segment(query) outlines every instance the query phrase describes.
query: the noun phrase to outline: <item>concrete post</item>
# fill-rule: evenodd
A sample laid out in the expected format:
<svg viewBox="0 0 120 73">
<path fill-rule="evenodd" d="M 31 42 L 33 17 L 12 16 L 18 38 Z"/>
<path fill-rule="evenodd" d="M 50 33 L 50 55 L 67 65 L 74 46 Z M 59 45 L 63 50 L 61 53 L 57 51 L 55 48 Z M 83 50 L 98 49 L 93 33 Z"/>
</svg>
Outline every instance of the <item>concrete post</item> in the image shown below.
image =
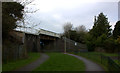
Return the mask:
<svg viewBox="0 0 120 73">
<path fill-rule="evenodd" d="M 37 51 L 40 52 L 40 36 L 38 34 L 37 39 Z"/>
</svg>

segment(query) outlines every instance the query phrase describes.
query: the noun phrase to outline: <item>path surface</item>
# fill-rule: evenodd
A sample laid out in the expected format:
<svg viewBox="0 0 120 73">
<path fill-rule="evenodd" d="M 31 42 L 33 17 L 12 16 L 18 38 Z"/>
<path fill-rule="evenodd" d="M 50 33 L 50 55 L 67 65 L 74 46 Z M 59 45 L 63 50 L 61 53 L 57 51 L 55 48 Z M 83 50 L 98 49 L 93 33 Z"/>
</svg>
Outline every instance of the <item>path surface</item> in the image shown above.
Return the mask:
<svg viewBox="0 0 120 73">
<path fill-rule="evenodd" d="M 49 58 L 49 56 L 43 53 L 42 52 L 40 58 L 35 61 L 32 63 L 21 68 L 14 71 L 29 71 L 29 72 L 40 66 L 40 64 L 41 64 Z"/>
<path fill-rule="evenodd" d="M 104 71 L 104 69 L 97 64 L 87 59 L 80 56 L 79 56 L 72 54 L 68 54 L 67 52 L 67 54 L 75 57 L 83 61 L 84 62 L 86 67 L 86 71 Z"/>
</svg>

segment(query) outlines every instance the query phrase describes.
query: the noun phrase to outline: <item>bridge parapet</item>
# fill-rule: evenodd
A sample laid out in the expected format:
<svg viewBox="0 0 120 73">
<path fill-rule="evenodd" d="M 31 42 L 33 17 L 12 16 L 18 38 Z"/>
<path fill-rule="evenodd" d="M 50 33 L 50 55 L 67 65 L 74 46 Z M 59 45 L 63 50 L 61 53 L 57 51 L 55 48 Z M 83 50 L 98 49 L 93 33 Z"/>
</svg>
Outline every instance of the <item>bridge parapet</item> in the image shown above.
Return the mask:
<svg viewBox="0 0 120 73">
<path fill-rule="evenodd" d="M 28 34 L 37 35 L 43 34 L 44 35 L 55 37 L 60 38 L 61 37 L 60 34 L 50 31 L 43 29 L 41 29 L 37 30 L 39 29 L 26 28 L 18 28 L 20 29 L 15 29 L 15 31 L 18 31 L 23 32 Z M 21 29 L 22 29 L 22 30 L 21 31 Z"/>
<path fill-rule="evenodd" d="M 51 36 L 60 38 L 60 34 L 53 32 L 42 29 L 40 29 L 38 33 L 38 34 L 42 34 Z"/>
</svg>

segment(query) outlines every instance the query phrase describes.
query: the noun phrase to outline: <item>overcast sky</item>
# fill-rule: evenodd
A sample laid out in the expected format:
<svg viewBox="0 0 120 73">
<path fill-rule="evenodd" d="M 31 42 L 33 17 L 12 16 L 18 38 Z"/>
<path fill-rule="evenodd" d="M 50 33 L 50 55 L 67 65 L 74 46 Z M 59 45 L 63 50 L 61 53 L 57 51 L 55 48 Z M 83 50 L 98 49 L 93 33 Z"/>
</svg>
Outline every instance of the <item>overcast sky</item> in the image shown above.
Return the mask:
<svg viewBox="0 0 120 73">
<path fill-rule="evenodd" d="M 40 25 L 35 28 L 40 28 L 51 31 L 58 33 L 62 33 L 63 31 L 63 26 L 66 22 L 70 22 L 72 23 L 74 27 L 76 27 L 80 25 L 84 25 L 87 29 L 91 29 L 93 26 L 94 15 L 95 16 L 96 16 L 101 12 L 103 12 L 106 16 L 107 14 L 108 19 L 110 23 L 111 26 L 112 24 L 112 29 L 114 28 L 114 24 L 115 24 L 117 20 L 118 22 L 118 0 L 114 0 L 114 2 L 110 2 L 109 0 L 106 2 L 104 2 L 100 0 L 34 0 L 33 3 L 29 5 L 27 7 L 31 10 L 35 10 L 40 9 L 35 13 L 31 14 L 27 14 L 28 18 L 26 20 L 30 19 L 28 20 L 32 23 L 28 25 L 38 24 Z M 34 4 L 36 5 L 31 5 Z"/>
</svg>

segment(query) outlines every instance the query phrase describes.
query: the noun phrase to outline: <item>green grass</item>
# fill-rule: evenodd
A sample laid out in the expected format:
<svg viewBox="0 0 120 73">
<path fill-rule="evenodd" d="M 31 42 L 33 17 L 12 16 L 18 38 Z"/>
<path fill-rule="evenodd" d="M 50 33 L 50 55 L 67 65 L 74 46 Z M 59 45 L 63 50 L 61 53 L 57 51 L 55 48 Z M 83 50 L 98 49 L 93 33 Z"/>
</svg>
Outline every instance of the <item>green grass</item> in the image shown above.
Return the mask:
<svg viewBox="0 0 120 73">
<path fill-rule="evenodd" d="M 118 64 L 120 67 L 120 61 L 118 60 L 114 60 L 114 62 Z"/>
<path fill-rule="evenodd" d="M 85 67 L 84 63 L 80 60 L 72 56 L 66 55 L 68 54 L 58 53 L 47 53 L 50 57 L 47 61 L 40 65 L 38 68 L 33 71 L 33 72 L 38 71 L 85 71 Z"/>
<path fill-rule="evenodd" d="M 104 68 L 105 71 L 108 71 L 108 59 L 106 58 L 102 59 L 102 62 L 101 59 L 101 55 L 100 57 L 101 54 L 105 56 L 118 56 L 118 54 L 112 53 L 107 53 L 93 52 L 84 52 L 86 53 L 81 52 L 79 53 L 74 53 L 74 54 L 82 56 L 86 58 L 95 62 Z M 114 61 L 118 64 L 117 62 L 119 61 Z"/>
<path fill-rule="evenodd" d="M 86 58 L 98 64 L 102 67 L 103 67 L 105 71 L 108 71 L 107 67 L 105 66 L 107 63 L 105 60 L 103 65 L 102 63 L 101 65 L 101 60 L 100 53 L 94 52 L 86 52 L 88 53 L 84 52 L 86 53 L 73 53 L 75 54 Z"/>
<path fill-rule="evenodd" d="M 107 53 L 95 52 L 87 52 L 90 54 L 102 54 L 106 56 L 118 56 L 118 54 L 116 53 Z"/>
<path fill-rule="evenodd" d="M 40 53 L 31 53 L 27 54 L 30 56 L 26 59 L 23 59 L 11 62 L 9 62 L 6 64 L 2 64 L 2 70 L 5 71 L 11 71 L 26 65 L 31 63 L 32 62 L 36 60 L 40 57 Z"/>
<path fill-rule="evenodd" d="M 99 53 L 104 55 L 107 56 L 118 56 L 118 54 L 116 53 Z M 96 53 L 98 53 L 97 51 Z"/>
<path fill-rule="evenodd" d="M 0 65 L 0 73 L 2 71 L 2 67 Z"/>
</svg>

